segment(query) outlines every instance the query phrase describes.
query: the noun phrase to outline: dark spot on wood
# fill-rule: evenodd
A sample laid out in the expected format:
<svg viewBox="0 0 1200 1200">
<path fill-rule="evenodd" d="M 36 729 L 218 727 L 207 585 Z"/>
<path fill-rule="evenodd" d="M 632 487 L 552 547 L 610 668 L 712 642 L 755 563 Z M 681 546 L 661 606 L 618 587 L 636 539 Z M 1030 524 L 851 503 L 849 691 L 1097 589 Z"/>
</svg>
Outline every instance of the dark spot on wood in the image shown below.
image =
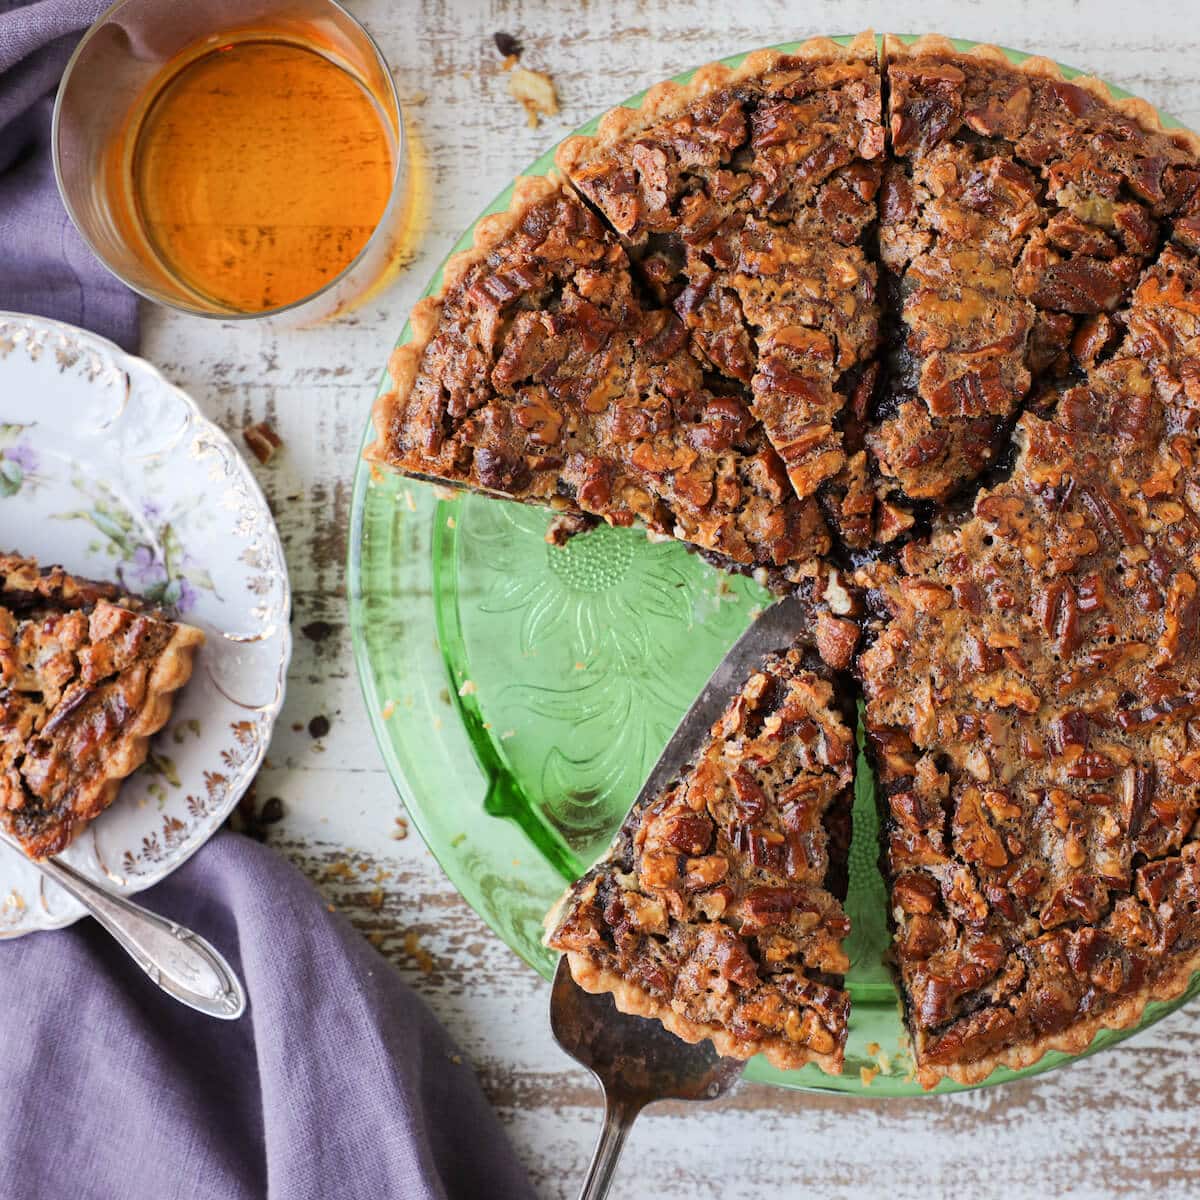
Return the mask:
<svg viewBox="0 0 1200 1200">
<path fill-rule="evenodd" d="M 329 733 L 331 725 L 327 716 L 319 715 L 312 718 L 308 724 L 308 731 L 310 736 L 316 739 L 323 738 Z"/>
<path fill-rule="evenodd" d="M 268 799 L 264 804 L 258 818 L 260 823 L 266 825 L 274 824 L 282 820 L 285 814 L 284 804 L 280 797 L 275 796 Z"/>
<path fill-rule="evenodd" d="M 520 57 L 523 48 L 519 39 L 505 32 L 495 32 L 492 37 L 498 52 L 504 57 Z"/>
</svg>

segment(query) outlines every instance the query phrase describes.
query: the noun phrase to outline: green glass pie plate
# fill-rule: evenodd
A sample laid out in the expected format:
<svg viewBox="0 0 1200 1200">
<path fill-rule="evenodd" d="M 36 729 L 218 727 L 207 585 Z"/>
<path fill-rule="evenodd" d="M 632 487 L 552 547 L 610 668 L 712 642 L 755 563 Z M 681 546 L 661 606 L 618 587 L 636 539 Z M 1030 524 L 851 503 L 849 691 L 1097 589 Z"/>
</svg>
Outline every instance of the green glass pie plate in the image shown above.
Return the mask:
<svg viewBox="0 0 1200 1200">
<path fill-rule="evenodd" d="M 543 540 L 551 515 L 535 508 L 469 495 L 453 495 L 426 484 L 374 472 L 359 462 L 353 494 L 348 583 L 355 657 L 372 726 L 393 780 L 418 830 L 458 890 L 499 936 L 544 978 L 552 977 L 557 957 L 541 945 L 543 917 L 560 892 L 602 852 L 676 724 L 722 656 L 769 596 L 753 582 L 719 573 L 675 543 L 654 542 L 637 530 L 602 527 L 555 549 Z M 896 991 L 881 958 L 888 942 L 885 892 L 876 866 L 878 826 L 871 773 L 860 759 L 847 908 L 853 923 L 847 984 L 853 1003 L 844 1074 L 833 1078 L 813 1067 L 783 1072 L 756 1058 L 747 1067 L 747 1078 L 781 1086 L 884 1097 L 927 1095 L 914 1080 Z M 996 1070 L 982 1087 L 1036 1075 L 1074 1060 L 1051 1052 L 1025 1071 Z M 1178 1001 L 1150 1005 L 1139 1028 L 1153 1023 L 1200 991 L 1200 974 Z M 1136 1030 L 1099 1032 L 1087 1053 L 1113 1045 Z M 550 149 L 525 174 L 546 174 L 554 161 Z M 509 187 L 480 216 L 507 209 Z M 455 253 L 472 243 L 474 226 L 454 246 Z M 945 1080 L 934 1093 L 964 1090 Z M 424 294 L 440 287 L 440 269 Z M 594 133 L 598 117 L 577 132 Z M 398 345 L 412 336 L 407 324 Z"/>
</svg>

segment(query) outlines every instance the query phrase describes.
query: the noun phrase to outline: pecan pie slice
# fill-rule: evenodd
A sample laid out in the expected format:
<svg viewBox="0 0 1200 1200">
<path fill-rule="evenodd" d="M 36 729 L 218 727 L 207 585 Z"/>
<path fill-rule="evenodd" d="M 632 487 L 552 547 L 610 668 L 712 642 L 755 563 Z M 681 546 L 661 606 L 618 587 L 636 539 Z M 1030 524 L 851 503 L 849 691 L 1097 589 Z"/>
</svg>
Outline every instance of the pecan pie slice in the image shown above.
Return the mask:
<svg viewBox="0 0 1200 1200">
<path fill-rule="evenodd" d="M 847 46 L 816 38 L 789 55 L 758 51 L 733 70 L 717 64 L 702 68 L 687 85 L 663 84 L 651 89 L 639 110 L 617 108 L 603 118 L 596 137 L 576 137 L 563 144 L 557 160 L 575 187 L 600 210 L 629 246 L 640 276 L 662 304 L 670 304 L 686 323 L 694 352 L 707 368 L 741 390 L 785 463 L 796 495 L 805 499 L 824 487 L 835 522 L 856 529 L 854 501 L 841 513 L 854 471 L 849 462 L 861 451 L 861 421 L 873 385 L 878 326 L 875 267 L 864 251 L 867 230 L 873 226 L 884 139 L 874 36 L 866 33 Z"/>
<path fill-rule="evenodd" d="M 412 314 L 413 341 L 395 352 L 390 367 L 396 387 L 377 404 L 371 460 L 405 473 L 604 519 L 617 526 L 640 522 L 653 531 L 679 538 L 738 566 L 799 569 L 830 548 L 829 536 L 817 503 L 792 496 L 783 466 L 736 388 L 706 376 L 701 364 L 687 352 L 684 324 L 671 310 L 647 307 L 639 296 L 625 251 L 587 206 L 553 179 L 520 179 L 509 212 L 480 221 L 473 249 L 450 260 L 439 296 L 420 302 Z"/>
<path fill-rule="evenodd" d="M 908 46 L 893 36 L 885 40 L 890 151 L 880 202 L 879 248 L 893 324 L 887 378 L 868 441 L 880 472 L 889 486 L 909 499 L 943 501 L 1003 456 L 1008 435 L 1034 378 L 1068 373 L 1111 348 L 1118 334 L 1110 314 L 1124 301 L 1162 240 L 1162 221 L 1182 209 L 1199 181 L 1193 135 L 1163 130 L 1145 102 L 1113 99 L 1097 80 L 1066 81 L 1055 64 L 1032 58 L 1017 66 L 993 46 L 958 52 L 946 38 L 927 36 Z"/>
<path fill-rule="evenodd" d="M 922 1083 L 981 1080 L 998 1064 L 1024 1067 L 1050 1048 L 1080 1052 L 1099 1028 L 1136 1022 L 1148 1000 L 1178 995 L 1200 961 L 1200 616 L 1200 265 L 1185 251 L 1169 246 L 1140 282 L 1121 321 L 1127 332 L 1111 357 L 1060 387 L 1052 416 L 1023 415 L 1017 432 L 1020 455 L 1010 479 L 980 494 L 968 519 L 907 547 L 895 566 L 874 565 L 860 573 L 876 615 L 875 642 L 860 656 L 869 738 L 883 794 L 896 955 Z"/>
<path fill-rule="evenodd" d="M 573 977 L 588 992 L 611 992 L 620 1010 L 654 1018 L 688 1041 L 710 1038 L 722 1054 L 745 1058 L 761 1052 L 782 1069 L 815 1062 L 834 1074 L 841 1071 L 850 1003 L 839 979 L 849 964 L 841 945 L 850 927 L 838 896 L 844 896 L 854 740 L 818 660 L 795 649 L 766 658 L 715 724 L 695 763 L 676 783 L 627 816 L 607 856 L 572 887 L 548 919 L 548 945 L 567 954 Z"/>
<path fill-rule="evenodd" d="M 0 553 L 0 823 L 34 859 L 53 855 L 65 849 L 83 826 L 114 802 L 122 780 L 145 760 L 149 739 L 169 718 L 173 695 L 190 677 L 194 652 L 204 641 L 201 631 L 175 622 L 110 585 L 74 578 L 58 568 L 40 569 L 32 559 Z"/>
</svg>

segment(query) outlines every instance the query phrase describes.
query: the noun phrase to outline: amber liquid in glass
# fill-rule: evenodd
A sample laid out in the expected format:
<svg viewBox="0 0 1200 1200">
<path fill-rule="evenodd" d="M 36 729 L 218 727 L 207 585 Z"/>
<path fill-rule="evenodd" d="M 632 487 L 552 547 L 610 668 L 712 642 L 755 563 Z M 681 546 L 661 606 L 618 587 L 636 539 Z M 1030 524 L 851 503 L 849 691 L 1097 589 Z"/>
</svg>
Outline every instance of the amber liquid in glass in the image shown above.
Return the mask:
<svg viewBox="0 0 1200 1200">
<path fill-rule="evenodd" d="M 350 264 L 369 239 L 385 211 L 393 185 L 396 149 L 391 130 L 372 95 L 355 77 L 318 52 L 294 43 L 266 39 L 230 42 L 181 67 L 154 98 L 137 131 L 132 164 L 133 199 L 140 224 L 163 268 L 182 286 L 208 301 L 241 312 L 260 312 L 294 303 L 320 290 Z"/>
</svg>

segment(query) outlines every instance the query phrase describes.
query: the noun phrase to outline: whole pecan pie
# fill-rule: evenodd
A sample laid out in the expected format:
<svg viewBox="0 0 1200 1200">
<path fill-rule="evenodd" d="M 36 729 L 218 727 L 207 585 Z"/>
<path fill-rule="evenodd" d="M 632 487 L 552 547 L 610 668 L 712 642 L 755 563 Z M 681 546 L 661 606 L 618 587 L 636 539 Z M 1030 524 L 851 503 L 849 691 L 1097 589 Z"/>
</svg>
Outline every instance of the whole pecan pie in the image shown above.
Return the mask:
<svg viewBox="0 0 1200 1200">
<path fill-rule="evenodd" d="M 204 639 L 200 630 L 175 622 L 110 585 L 76 578 L 57 568 L 40 569 L 32 559 L 0 553 L 0 824 L 34 859 L 64 850 L 84 825 L 113 803 L 122 781 L 145 760 L 149 739 L 169 718 L 175 692 L 190 676 L 194 652 Z"/>
<path fill-rule="evenodd" d="M 583 984 L 730 1052 L 839 1069 L 846 1008 L 839 986 L 836 826 L 853 761 L 820 756 L 842 737 L 857 689 L 878 786 L 895 967 L 921 1083 L 979 1081 L 998 1065 L 1027 1066 L 1049 1049 L 1083 1050 L 1097 1030 L 1134 1024 L 1150 999 L 1179 996 L 1200 961 L 1200 152 L 1196 136 L 1163 127 L 1152 107 L 1034 57 L 1016 65 L 997 48 L 863 35 L 844 46 L 822 39 L 659 86 L 559 149 L 559 178 L 520 182 L 509 213 L 482 222 L 475 249 L 452 261 L 440 295 L 417 306 L 413 340 L 392 361 L 396 387 L 378 403 L 372 460 L 404 472 L 548 505 L 567 514 L 670 533 L 729 569 L 764 570 L 771 587 L 804 587 L 816 608 L 812 641 L 835 674 L 823 675 L 798 651 L 755 675 L 681 782 L 627 819 L 609 856 L 572 889 L 550 934 Z M 800 831 L 795 798 L 818 786 L 824 800 Z M 770 759 L 738 757 L 764 739 L 735 721 L 777 734 Z M 793 834 L 815 850 L 801 864 Z M 788 900 L 755 908 L 762 891 Z"/>
</svg>

